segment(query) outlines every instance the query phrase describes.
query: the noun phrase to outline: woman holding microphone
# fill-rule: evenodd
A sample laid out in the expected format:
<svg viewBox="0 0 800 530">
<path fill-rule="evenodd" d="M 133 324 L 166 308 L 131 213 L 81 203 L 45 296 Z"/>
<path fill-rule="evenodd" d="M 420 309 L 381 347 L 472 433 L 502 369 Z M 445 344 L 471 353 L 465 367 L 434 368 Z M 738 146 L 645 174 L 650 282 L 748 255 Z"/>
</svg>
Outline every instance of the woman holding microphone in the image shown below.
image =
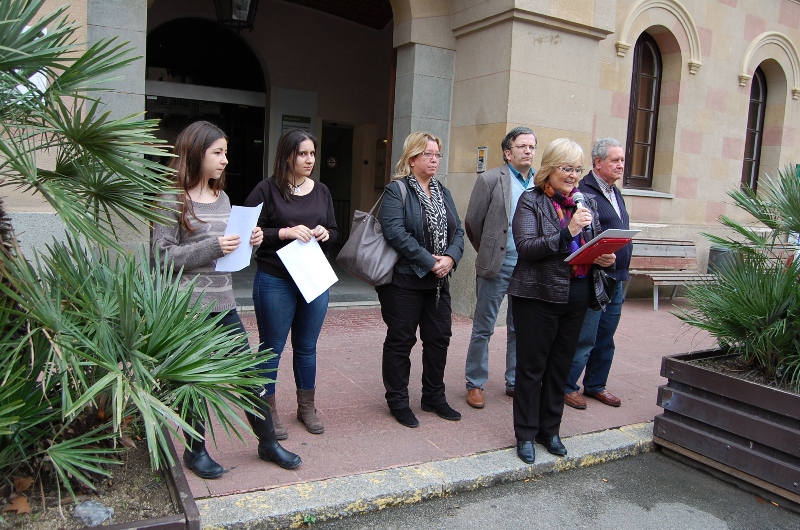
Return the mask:
<svg viewBox="0 0 800 530">
<path fill-rule="evenodd" d="M 507 292 L 512 298 L 512 313 L 515 322 L 528 322 L 529 326 L 517 326 L 517 358 L 515 392 L 513 407 L 514 426 L 518 458 L 529 464 L 535 463 L 534 441 L 539 442 L 551 453 L 561 457 L 568 452 L 560 439 L 559 433 L 564 404 L 563 389 L 575 353 L 582 324 L 594 292 L 599 288 L 600 276 L 593 273 L 593 265 L 570 265 L 564 259 L 586 242 L 584 227 L 590 226 L 593 233 L 600 234 L 594 199 L 587 195 L 583 205 L 578 206 L 574 198 L 582 173 L 583 151 L 577 143 L 568 139 L 556 139 L 543 151 L 541 167 L 535 176 L 535 187 L 522 194 L 511 225 L 519 257 Z M 614 253 L 597 257 L 594 264 L 600 267 L 612 267 L 615 260 Z"/>
</svg>

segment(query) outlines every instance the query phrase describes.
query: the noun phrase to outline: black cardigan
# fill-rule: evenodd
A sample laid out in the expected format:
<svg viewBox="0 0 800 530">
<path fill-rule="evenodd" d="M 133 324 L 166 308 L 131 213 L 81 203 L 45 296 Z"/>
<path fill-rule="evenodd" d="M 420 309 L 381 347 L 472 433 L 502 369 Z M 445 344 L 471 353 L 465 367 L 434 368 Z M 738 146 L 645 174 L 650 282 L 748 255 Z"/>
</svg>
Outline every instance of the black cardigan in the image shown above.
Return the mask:
<svg viewBox="0 0 800 530">
<path fill-rule="evenodd" d="M 613 187 L 617 202 L 620 208 L 621 218 L 617 214 L 613 206 L 598 185 L 593 172 L 591 170 L 579 183 L 578 187 L 581 192 L 592 195 L 595 201 L 602 230 L 613 229 L 629 229 L 629 216 L 622 195 L 617 187 Z M 619 281 L 626 281 L 630 279 L 629 271 L 632 249 L 632 242 L 616 251 L 615 271 L 608 274 Z"/>
</svg>

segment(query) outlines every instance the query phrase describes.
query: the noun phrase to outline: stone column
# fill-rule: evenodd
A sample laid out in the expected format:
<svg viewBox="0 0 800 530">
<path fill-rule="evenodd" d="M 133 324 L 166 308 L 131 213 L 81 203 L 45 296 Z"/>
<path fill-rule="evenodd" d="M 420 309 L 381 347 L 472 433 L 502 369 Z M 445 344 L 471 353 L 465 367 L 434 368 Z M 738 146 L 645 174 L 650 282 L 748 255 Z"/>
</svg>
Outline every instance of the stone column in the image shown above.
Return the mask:
<svg viewBox="0 0 800 530">
<path fill-rule="evenodd" d="M 397 63 L 392 146 L 392 162 L 394 166 L 402 152 L 403 143 L 408 134 L 415 131 L 428 131 L 441 139 L 445 156 L 449 144 L 450 122 L 455 64 L 455 52 L 452 50 L 419 43 L 408 43 L 397 50 Z M 447 174 L 447 156 L 444 157 L 437 174 L 440 178 L 445 179 Z"/>
</svg>

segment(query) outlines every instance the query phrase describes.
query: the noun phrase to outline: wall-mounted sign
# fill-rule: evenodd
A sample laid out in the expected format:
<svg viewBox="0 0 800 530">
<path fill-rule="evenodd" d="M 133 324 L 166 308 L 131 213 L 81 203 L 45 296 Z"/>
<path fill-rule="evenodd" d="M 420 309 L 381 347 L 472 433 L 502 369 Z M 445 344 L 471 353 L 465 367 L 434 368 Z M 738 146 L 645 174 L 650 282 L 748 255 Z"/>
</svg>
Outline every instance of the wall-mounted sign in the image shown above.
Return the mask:
<svg viewBox="0 0 800 530">
<path fill-rule="evenodd" d="M 311 132 L 311 118 L 305 116 L 287 115 L 283 114 L 282 117 L 282 125 L 281 130 L 282 132 L 292 128 L 296 128 Z"/>
<path fill-rule="evenodd" d="M 488 146 L 477 147 L 477 167 L 476 171 L 479 173 L 486 172 L 486 163 L 488 156 Z"/>
</svg>

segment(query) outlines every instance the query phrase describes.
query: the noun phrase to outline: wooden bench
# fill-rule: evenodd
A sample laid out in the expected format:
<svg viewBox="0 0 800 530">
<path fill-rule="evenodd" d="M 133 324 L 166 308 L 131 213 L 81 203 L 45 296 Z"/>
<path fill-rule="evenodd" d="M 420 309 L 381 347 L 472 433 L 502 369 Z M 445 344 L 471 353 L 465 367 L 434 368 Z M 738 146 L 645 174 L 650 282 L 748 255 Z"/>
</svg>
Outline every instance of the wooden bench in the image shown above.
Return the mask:
<svg viewBox="0 0 800 530">
<path fill-rule="evenodd" d="M 651 279 L 653 283 L 653 305 L 654 311 L 658 310 L 659 286 L 674 286 L 670 299 L 674 297 L 678 287 L 693 284 L 708 282 L 715 278 L 712 274 L 700 273 L 697 269 L 697 260 L 695 244 L 689 240 L 676 240 L 633 238 L 633 245 L 629 274 L 633 275 L 645 276 Z M 626 294 L 630 282 L 625 289 Z"/>
</svg>

